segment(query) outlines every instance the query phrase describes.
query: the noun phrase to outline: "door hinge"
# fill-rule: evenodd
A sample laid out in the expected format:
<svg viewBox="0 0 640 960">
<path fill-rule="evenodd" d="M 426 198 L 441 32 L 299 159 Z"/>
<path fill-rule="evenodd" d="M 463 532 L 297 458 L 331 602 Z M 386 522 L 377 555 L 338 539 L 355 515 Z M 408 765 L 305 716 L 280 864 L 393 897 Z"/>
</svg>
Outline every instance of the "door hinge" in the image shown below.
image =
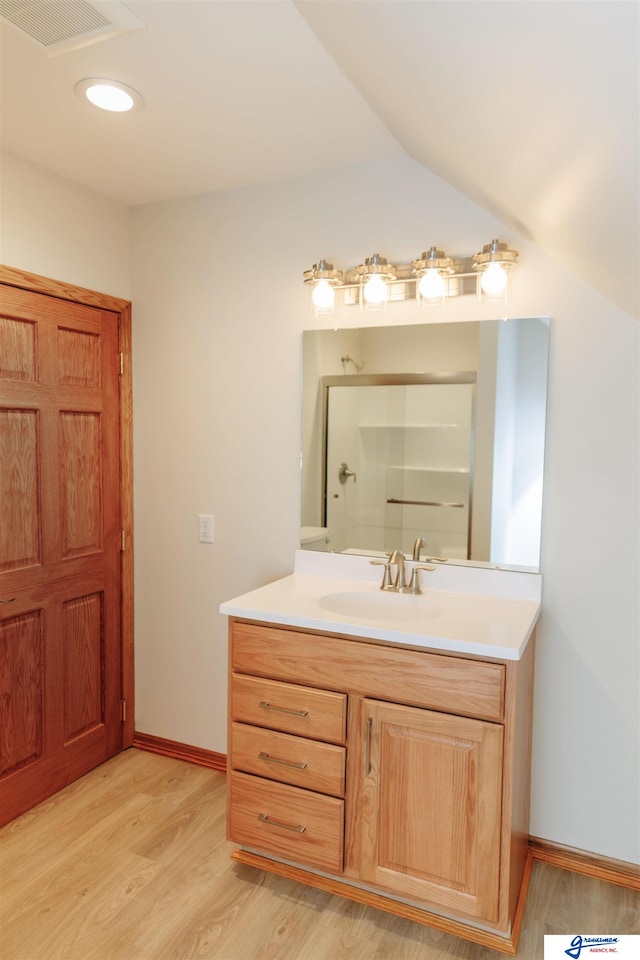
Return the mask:
<svg viewBox="0 0 640 960">
<path fill-rule="evenodd" d="M 125 722 L 127 718 L 127 706 L 126 701 L 127 700 L 121 699 L 121 722 Z"/>
<path fill-rule="evenodd" d="M 123 352 L 119 352 L 119 372 L 121 376 L 124 374 L 124 356 Z"/>
<path fill-rule="evenodd" d="M 124 552 L 126 548 L 126 536 L 125 531 L 123 528 L 121 531 L 121 546 L 120 548 L 121 552 Z"/>
</svg>

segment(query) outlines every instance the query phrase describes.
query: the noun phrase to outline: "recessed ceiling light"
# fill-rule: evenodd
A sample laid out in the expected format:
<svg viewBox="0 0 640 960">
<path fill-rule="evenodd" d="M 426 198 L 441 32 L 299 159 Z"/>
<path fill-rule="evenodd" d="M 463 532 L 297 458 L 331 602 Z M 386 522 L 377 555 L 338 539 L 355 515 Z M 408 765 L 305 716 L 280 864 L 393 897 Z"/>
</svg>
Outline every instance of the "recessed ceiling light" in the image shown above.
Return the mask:
<svg viewBox="0 0 640 960">
<path fill-rule="evenodd" d="M 118 81 L 98 78 L 90 78 L 80 81 L 75 88 L 79 96 L 89 101 L 95 106 L 111 112 L 129 112 L 142 109 L 144 102 L 139 93 L 132 88 Z"/>
</svg>

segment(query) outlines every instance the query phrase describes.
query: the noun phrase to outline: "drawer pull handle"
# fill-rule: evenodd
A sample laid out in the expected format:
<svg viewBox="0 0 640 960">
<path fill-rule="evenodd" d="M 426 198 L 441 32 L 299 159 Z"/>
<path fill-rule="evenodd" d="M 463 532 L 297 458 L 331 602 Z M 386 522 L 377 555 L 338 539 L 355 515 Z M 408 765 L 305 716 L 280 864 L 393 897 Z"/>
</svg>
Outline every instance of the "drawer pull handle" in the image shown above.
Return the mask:
<svg viewBox="0 0 640 960">
<path fill-rule="evenodd" d="M 267 701 L 262 701 L 258 704 L 262 709 L 280 712 L 291 716 L 300 717 L 304 717 L 308 716 L 309 712 L 308 710 L 294 710 L 274 705 Z"/>
<path fill-rule="evenodd" d="M 371 757 L 370 753 L 371 747 L 371 733 L 373 721 L 373 717 L 368 717 L 366 723 L 365 752 L 365 774 L 368 775 L 371 773 Z"/>
<path fill-rule="evenodd" d="M 272 819 L 268 815 L 260 813 L 257 818 L 258 820 L 267 824 L 300 833 L 304 833 L 306 831 L 306 827 L 302 825 L 295 825 Z"/>
<path fill-rule="evenodd" d="M 273 757 L 267 752 L 261 751 L 258 756 L 260 759 L 282 765 L 291 767 L 302 770 L 306 769 L 308 765 L 307 762 L 301 761 L 297 762 L 279 758 Z"/>
</svg>

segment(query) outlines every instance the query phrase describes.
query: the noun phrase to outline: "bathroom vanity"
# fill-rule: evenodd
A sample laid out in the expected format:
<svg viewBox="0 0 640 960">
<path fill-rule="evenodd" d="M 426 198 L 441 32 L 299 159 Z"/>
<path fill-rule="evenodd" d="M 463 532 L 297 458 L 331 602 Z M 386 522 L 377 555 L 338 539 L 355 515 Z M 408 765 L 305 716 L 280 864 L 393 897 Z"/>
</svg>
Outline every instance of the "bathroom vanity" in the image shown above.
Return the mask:
<svg viewBox="0 0 640 960">
<path fill-rule="evenodd" d="M 531 721 L 535 624 L 540 610 L 539 576 L 441 565 L 426 574 L 422 596 L 390 595 L 379 590 L 379 573 L 363 558 L 297 552 L 295 574 L 222 605 L 221 611 L 230 616 L 228 790 L 228 837 L 239 845 L 235 859 L 433 926 L 508 953 L 515 953 L 529 874 L 528 839 Z"/>
</svg>

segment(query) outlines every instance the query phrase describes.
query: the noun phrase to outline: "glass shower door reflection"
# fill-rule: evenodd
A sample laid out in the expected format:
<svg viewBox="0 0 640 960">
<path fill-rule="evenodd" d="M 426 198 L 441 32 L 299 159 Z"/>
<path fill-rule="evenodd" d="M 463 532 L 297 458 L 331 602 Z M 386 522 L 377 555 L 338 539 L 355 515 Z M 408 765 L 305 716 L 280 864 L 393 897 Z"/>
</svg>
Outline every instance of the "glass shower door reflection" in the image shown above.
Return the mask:
<svg viewBox="0 0 640 960">
<path fill-rule="evenodd" d="M 468 383 L 409 384 L 329 386 L 327 398 L 325 468 L 325 524 L 331 530 L 333 550 L 389 551 L 398 547 L 410 554 L 416 537 L 426 538 L 428 555 L 468 559 L 473 461 L 474 384 Z"/>
</svg>

